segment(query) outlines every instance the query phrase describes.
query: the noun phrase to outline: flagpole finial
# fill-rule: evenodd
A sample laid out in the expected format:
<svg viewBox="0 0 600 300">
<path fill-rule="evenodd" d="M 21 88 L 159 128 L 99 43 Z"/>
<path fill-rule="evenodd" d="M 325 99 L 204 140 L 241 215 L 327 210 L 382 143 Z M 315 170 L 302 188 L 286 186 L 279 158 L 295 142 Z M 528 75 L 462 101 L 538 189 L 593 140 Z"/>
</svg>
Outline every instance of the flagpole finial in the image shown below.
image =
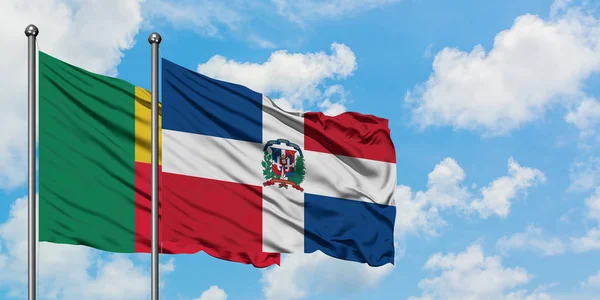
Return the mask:
<svg viewBox="0 0 600 300">
<path fill-rule="evenodd" d="M 25 34 L 27 37 L 32 36 L 37 37 L 38 33 L 39 35 L 39 31 L 38 29 L 35 25 L 31 24 L 27 26 L 25 30 Z"/>
<path fill-rule="evenodd" d="M 149 43 L 152 44 L 160 44 L 162 39 L 159 33 L 154 32 L 152 33 L 151 33 L 148 39 Z"/>
</svg>

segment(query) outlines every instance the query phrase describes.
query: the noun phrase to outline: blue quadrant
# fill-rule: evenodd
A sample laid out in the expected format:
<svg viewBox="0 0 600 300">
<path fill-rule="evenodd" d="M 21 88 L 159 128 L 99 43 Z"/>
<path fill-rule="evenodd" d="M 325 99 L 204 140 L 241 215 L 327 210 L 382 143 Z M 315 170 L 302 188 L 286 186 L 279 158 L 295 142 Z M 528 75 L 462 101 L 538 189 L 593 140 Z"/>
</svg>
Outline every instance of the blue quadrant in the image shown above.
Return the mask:
<svg viewBox="0 0 600 300">
<path fill-rule="evenodd" d="M 305 252 L 310 253 L 319 250 L 330 256 L 346 260 L 367 263 L 372 266 L 379 266 L 389 263 L 394 263 L 393 223 L 396 213 L 396 207 L 329 197 L 311 194 L 305 194 L 305 214 L 304 227 L 305 233 Z"/>
<path fill-rule="evenodd" d="M 162 111 L 163 115 L 162 124 L 163 129 L 185 132 L 258 143 L 262 143 L 262 95 L 242 86 L 213 79 L 178 65 L 166 59 L 162 59 Z"/>
</svg>

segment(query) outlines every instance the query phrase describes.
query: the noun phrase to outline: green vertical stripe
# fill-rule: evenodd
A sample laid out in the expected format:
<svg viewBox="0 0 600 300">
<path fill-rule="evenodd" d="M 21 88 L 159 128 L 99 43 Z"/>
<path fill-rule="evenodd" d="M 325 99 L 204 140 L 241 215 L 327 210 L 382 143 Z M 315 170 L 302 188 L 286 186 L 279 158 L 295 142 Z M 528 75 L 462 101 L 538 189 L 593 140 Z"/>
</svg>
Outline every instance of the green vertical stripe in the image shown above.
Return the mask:
<svg viewBox="0 0 600 300">
<path fill-rule="evenodd" d="M 134 252 L 135 221 L 134 216 L 135 195 L 134 174 L 134 137 L 135 97 L 134 86 L 122 80 L 91 73 L 39 52 L 39 241 L 85 245 L 103 250 L 117 252 Z"/>
</svg>

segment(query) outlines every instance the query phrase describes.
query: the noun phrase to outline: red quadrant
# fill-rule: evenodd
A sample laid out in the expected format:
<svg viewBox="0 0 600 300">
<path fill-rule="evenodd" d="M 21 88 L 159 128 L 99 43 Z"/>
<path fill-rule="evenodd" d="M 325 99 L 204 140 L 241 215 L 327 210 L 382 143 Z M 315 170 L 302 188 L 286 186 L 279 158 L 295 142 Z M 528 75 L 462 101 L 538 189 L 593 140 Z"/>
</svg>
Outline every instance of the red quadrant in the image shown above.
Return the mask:
<svg viewBox="0 0 600 300">
<path fill-rule="evenodd" d="M 305 150 L 366 159 L 395 163 L 396 161 L 395 149 L 390 136 L 390 131 L 388 127 L 388 120 L 370 115 L 348 112 L 335 116 L 328 116 L 321 113 L 314 112 L 304 113 L 304 132 L 305 136 L 304 143 Z"/>
<path fill-rule="evenodd" d="M 160 172 L 159 207 L 159 247 L 162 247 L 162 253 L 194 253 L 203 251 L 212 256 L 225 260 L 251 264 L 257 267 L 266 267 L 280 262 L 280 254 L 262 252 L 262 188 L 258 186 L 245 185 Z M 150 208 L 151 174 L 150 164 L 136 163 L 136 252 L 150 252 L 151 220 Z"/>
</svg>

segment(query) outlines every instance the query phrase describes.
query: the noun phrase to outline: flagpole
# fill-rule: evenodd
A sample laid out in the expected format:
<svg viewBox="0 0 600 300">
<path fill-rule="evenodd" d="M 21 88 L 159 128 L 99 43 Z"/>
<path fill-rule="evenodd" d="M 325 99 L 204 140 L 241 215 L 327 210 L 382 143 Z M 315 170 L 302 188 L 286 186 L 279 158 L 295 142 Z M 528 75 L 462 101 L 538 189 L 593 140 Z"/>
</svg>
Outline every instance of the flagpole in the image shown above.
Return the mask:
<svg viewBox="0 0 600 300">
<path fill-rule="evenodd" d="M 158 135 L 158 73 L 159 51 L 159 45 L 162 39 L 158 33 L 154 32 L 149 36 L 148 40 L 151 45 L 151 87 L 152 91 L 151 114 L 151 159 L 152 181 L 152 191 L 151 195 L 152 211 L 152 238 L 151 242 L 152 254 L 151 271 L 152 269 L 151 300 L 159 300 L 158 286 L 159 282 L 158 232 Z"/>
<path fill-rule="evenodd" d="M 25 33 L 28 39 L 28 300 L 36 300 L 36 243 L 37 241 L 36 232 L 37 227 L 36 194 L 36 96 L 36 38 L 39 32 L 38 28 L 33 24 L 26 26 Z"/>
</svg>

